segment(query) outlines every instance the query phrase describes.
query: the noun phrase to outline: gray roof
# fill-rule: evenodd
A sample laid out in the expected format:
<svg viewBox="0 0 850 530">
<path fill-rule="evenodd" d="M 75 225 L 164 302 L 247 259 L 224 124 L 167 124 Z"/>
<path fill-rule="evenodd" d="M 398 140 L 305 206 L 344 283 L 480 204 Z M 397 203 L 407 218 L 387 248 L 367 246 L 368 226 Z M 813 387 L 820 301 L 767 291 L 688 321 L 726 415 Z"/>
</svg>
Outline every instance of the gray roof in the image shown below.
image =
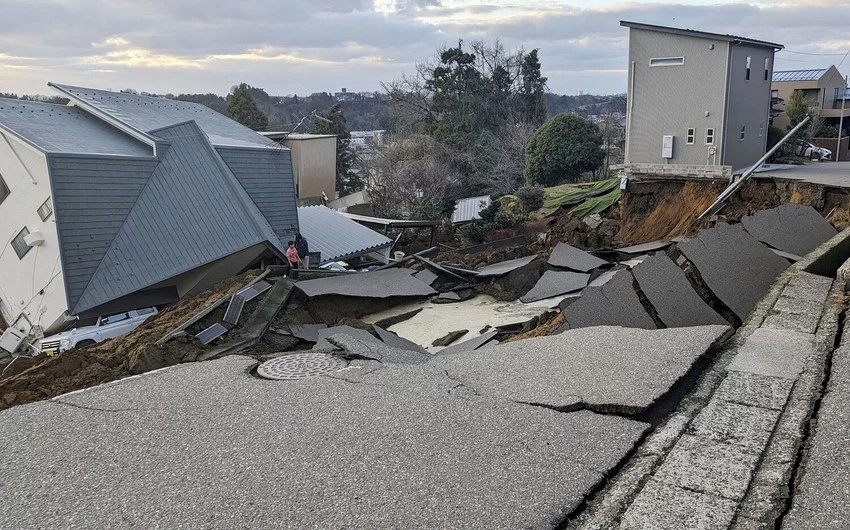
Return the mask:
<svg viewBox="0 0 850 530">
<path fill-rule="evenodd" d="M 297 209 L 300 232 L 307 239 L 310 251 L 321 251 L 321 262 L 336 261 L 360 255 L 392 245 L 391 239 L 360 224 L 325 206 L 305 206 Z"/>
<path fill-rule="evenodd" d="M 282 252 L 282 247 L 272 228 L 211 145 L 197 124 L 190 122 L 154 131 L 155 136 L 171 143 L 129 211 L 105 254 L 81 294 L 68 290 L 69 305 L 74 313 L 79 313 L 258 244 L 269 243 Z M 62 231 L 64 208 L 73 209 L 73 205 L 57 204 L 57 224 Z M 63 264 L 66 274 L 73 273 L 73 265 L 67 261 Z"/>
<path fill-rule="evenodd" d="M 298 229 L 298 220 L 294 181 L 292 174 L 291 151 L 287 149 L 272 149 L 260 150 L 220 146 L 215 149 L 239 182 L 271 225 L 279 239 L 284 242 L 291 238 Z"/>
<path fill-rule="evenodd" d="M 89 105 L 142 132 L 147 132 L 189 121 L 195 121 L 213 145 L 220 146 L 263 147 L 280 146 L 247 127 L 201 104 L 168 99 L 50 83 L 50 85 L 69 97 L 75 103 Z"/>
<path fill-rule="evenodd" d="M 773 71 L 772 82 L 786 82 L 809 81 L 817 81 L 827 73 L 828 69 L 812 69 L 808 70 L 775 71 Z"/>
<path fill-rule="evenodd" d="M 771 42 L 752 39 L 744 37 L 727 34 L 721 34 L 688 29 L 656 25 L 627 21 L 620 21 L 620 25 L 626 27 L 651 31 L 716 40 L 720 40 L 776 49 L 783 49 L 784 45 Z"/>
<path fill-rule="evenodd" d="M 479 196 L 460 199 L 456 201 L 455 208 L 451 220 L 453 224 L 466 222 L 481 218 L 479 214 L 481 210 L 487 207 L 491 204 L 491 199 L 490 195 Z"/>
<path fill-rule="evenodd" d="M 153 156 L 153 149 L 78 108 L 61 105 L 0 98 L 0 127 L 6 128 L 25 141 L 47 153 L 82 153 L 139 156 Z"/>
</svg>

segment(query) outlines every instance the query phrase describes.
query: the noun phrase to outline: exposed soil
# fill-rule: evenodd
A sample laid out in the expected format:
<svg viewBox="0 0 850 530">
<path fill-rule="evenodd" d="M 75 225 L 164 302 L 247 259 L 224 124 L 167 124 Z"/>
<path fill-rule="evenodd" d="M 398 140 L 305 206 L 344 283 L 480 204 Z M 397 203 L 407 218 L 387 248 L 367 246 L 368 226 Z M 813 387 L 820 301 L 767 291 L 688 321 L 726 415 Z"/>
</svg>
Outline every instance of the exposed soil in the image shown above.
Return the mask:
<svg viewBox="0 0 850 530">
<path fill-rule="evenodd" d="M 194 361 L 204 348 L 191 337 L 173 339 L 162 346 L 157 346 L 156 342 L 169 332 L 222 297 L 232 294 L 257 276 L 260 272 L 254 270 L 221 282 L 214 288 L 191 298 L 187 298 L 164 310 L 127 335 L 85 348 L 76 349 L 56 357 L 39 356 L 32 359 L 22 359 L 15 362 L 0 379 L 0 410 L 16 405 L 42 400 L 73 391 L 156 369 L 185 362 Z"/>
<path fill-rule="evenodd" d="M 711 205 L 718 195 L 727 185 L 726 181 L 664 180 L 633 181 L 620 203 L 620 228 L 617 238 L 622 244 L 635 244 L 693 234 L 712 223 L 709 219 L 697 221 L 697 217 Z M 802 182 L 761 179 L 747 181 L 718 214 L 722 220 L 738 222 L 743 216 L 786 203 L 794 203 L 812 206 L 840 230 L 850 225 L 850 196 L 845 190 Z"/>
</svg>

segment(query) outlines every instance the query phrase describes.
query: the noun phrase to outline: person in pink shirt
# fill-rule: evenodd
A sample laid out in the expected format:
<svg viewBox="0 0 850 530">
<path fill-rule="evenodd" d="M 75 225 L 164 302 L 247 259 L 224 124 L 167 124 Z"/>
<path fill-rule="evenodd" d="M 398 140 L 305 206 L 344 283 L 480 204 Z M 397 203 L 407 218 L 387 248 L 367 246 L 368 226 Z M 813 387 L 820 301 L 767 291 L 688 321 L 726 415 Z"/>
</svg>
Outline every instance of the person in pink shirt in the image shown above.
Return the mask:
<svg viewBox="0 0 850 530">
<path fill-rule="evenodd" d="M 288 241 L 288 247 L 286 251 L 286 255 L 288 263 L 287 276 L 290 276 L 294 278 L 297 277 L 297 269 L 301 259 L 295 246 L 294 241 Z"/>
</svg>

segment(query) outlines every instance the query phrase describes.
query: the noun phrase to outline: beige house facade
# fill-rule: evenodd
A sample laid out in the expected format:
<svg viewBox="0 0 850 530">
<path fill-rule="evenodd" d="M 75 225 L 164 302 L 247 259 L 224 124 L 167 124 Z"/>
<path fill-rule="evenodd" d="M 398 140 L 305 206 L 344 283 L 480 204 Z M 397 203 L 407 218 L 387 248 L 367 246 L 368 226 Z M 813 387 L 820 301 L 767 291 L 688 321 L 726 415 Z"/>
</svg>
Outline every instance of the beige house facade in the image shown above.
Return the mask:
<svg viewBox="0 0 850 530">
<path fill-rule="evenodd" d="M 297 199 L 319 204 L 324 196 L 329 201 L 336 199 L 336 161 L 337 139 L 336 135 L 305 134 L 269 132 L 262 134 L 268 138 L 277 141 L 291 150 L 293 175 Z"/>
<path fill-rule="evenodd" d="M 845 78 L 834 65 L 824 69 L 819 69 L 779 71 L 774 72 L 772 79 L 772 96 L 782 100 L 773 107 L 780 112 L 773 120 L 773 125 L 785 130 L 789 124 L 789 119 L 784 110 L 793 92 L 798 89 L 803 92 L 804 96 L 811 100 L 818 110 L 818 116 L 828 122 L 837 122 L 841 118 L 842 100 L 846 95 L 846 85 Z M 850 102 L 845 102 L 845 118 L 849 113 L 846 108 Z"/>
</svg>

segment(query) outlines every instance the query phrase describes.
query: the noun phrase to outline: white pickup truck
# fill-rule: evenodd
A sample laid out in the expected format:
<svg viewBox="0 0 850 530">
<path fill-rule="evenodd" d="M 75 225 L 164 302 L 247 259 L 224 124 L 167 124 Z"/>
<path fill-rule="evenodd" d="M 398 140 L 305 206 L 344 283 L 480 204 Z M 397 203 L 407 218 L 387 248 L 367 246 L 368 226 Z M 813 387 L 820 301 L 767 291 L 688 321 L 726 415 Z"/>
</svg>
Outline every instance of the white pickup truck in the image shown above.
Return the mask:
<svg viewBox="0 0 850 530">
<path fill-rule="evenodd" d="M 108 316 L 100 317 L 95 325 L 78 328 L 41 339 L 37 344 L 38 351 L 51 356 L 63 353 L 74 348 L 86 346 L 104 341 L 129 332 L 136 328 L 149 318 L 158 312 L 155 307 L 147 308 L 129 311 Z"/>
</svg>

